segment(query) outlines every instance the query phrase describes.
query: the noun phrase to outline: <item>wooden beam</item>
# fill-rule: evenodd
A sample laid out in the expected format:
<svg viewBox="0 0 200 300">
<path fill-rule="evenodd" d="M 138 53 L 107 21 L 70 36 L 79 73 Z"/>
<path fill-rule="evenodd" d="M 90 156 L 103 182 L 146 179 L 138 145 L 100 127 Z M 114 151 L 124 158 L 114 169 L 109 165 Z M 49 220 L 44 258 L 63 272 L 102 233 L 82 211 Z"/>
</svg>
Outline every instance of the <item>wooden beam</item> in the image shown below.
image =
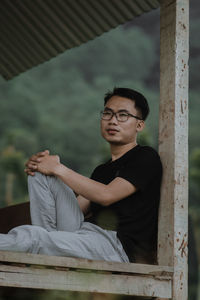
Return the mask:
<svg viewBox="0 0 200 300">
<path fill-rule="evenodd" d="M 172 292 L 172 284 L 173 268 L 168 266 L 149 265 L 141 264 L 111 262 L 101 261 L 95 261 L 75 258 L 40 255 L 15 252 L 0 251 L 0 286 L 42 289 L 49 289 L 77 291 L 85 291 L 103 293 L 108 293 L 130 295 L 152 297 L 161 296 L 170 300 Z"/>
<path fill-rule="evenodd" d="M 38 254 L 31 254 L 25 253 L 4 251 L 0 251 L 0 263 L 12 263 L 34 265 L 46 267 L 60 267 L 74 269 L 80 269 L 100 271 L 108 272 L 122 273 L 139 274 L 155 276 L 166 276 L 171 278 L 173 274 L 173 268 L 168 266 L 163 266 L 143 264 L 127 263 L 100 261 L 91 260 L 76 258 L 66 257 L 50 256 Z"/>
<path fill-rule="evenodd" d="M 118 294 L 142 296 L 155 297 L 171 298 L 171 279 L 166 277 L 141 275 L 141 274 L 136 275 L 106 273 L 82 270 L 69 270 L 64 268 L 56 269 L 47 269 L 32 265 L 28 266 L 20 266 L 6 265 L 0 264 L 0 285 L 5 286 L 40 289 L 55 289 L 53 290 L 81 291 Z"/>
<path fill-rule="evenodd" d="M 158 253 L 158 260 L 159 264 L 164 265 L 174 266 L 173 289 L 173 300 L 187 300 L 187 252 L 188 230 L 188 51 L 189 19 L 189 0 L 161 0 L 161 42 L 160 49 L 161 53 L 160 62 L 160 111 L 159 134 L 159 152 L 162 160 L 164 171 L 159 218 Z"/>
</svg>

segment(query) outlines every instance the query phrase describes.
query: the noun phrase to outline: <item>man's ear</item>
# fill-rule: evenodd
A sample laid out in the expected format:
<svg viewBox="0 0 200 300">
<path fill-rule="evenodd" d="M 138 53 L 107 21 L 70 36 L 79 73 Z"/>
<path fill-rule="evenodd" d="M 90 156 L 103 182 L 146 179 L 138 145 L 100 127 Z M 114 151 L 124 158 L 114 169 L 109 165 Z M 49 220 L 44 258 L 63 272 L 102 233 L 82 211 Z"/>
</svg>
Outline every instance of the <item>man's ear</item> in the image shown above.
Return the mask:
<svg viewBox="0 0 200 300">
<path fill-rule="evenodd" d="M 141 132 L 144 128 L 145 126 L 145 122 L 143 120 L 139 120 L 137 123 L 137 127 L 136 128 L 137 132 Z"/>
</svg>

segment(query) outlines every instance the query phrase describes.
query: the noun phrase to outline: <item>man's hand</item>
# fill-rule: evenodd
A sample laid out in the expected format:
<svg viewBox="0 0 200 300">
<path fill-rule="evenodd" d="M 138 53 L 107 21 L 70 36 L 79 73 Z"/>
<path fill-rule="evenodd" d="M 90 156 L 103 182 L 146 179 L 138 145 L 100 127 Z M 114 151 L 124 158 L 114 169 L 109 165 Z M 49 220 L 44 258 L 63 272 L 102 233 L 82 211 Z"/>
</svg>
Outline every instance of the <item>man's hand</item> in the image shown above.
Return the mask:
<svg viewBox="0 0 200 300">
<path fill-rule="evenodd" d="M 40 161 L 40 159 L 46 156 L 49 156 L 49 150 L 46 150 L 42 152 L 38 152 L 37 154 L 32 155 L 26 163 L 25 165 L 26 167 L 24 171 L 28 174 L 26 175 L 29 175 L 34 176 L 36 171 L 38 171 L 37 166 L 37 165 Z"/>
<path fill-rule="evenodd" d="M 38 158 L 37 167 L 37 171 L 45 175 L 56 175 L 56 172 L 60 165 L 60 159 L 58 155 L 48 155 Z"/>
</svg>

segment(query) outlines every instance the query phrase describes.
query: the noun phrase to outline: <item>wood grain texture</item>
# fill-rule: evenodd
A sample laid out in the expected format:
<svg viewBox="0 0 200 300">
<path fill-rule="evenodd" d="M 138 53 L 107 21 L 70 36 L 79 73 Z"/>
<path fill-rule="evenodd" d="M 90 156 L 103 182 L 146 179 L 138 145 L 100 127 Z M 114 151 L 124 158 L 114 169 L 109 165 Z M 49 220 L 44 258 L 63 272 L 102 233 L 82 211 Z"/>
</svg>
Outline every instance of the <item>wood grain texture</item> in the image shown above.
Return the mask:
<svg viewBox="0 0 200 300">
<path fill-rule="evenodd" d="M 77 258 L 65 257 L 51 256 L 36 254 L 31 254 L 25 253 L 4 251 L 0 251 L 0 263 L 11 263 L 28 264 L 41 266 L 48 267 L 61 267 L 73 269 L 82 269 L 100 271 L 106 271 L 122 273 L 142 274 L 146 275 L 159 276 L 167 276 L 171 277 L 173 274 L 173 268 L 169 266 L 163 266 L 143 264 L 127 263 L 111 262 L 90 260 Z"/>
<path fill-rule="evenodd" d="M 22 203 L 15 205 L 13 205 L 6 207 L 0 209 L 0 233 L 6 233 L 13 228 L 18 226 L 27 224 L 31 224 L 30 211 L 30 203 L 28 202 L 24 202 L 26 203 Z"/>
<path fill-rule="evenodd" d="M 168 278 L 162 278 L 155 276 L 135 275 L 102 273 L 98 273 L 90 271 L 88 272 L 81 270 L 72 271 L 70 270 L 58 270 L 34 267 L 32 266 L 27 267 L 7 265 L 0 265 L 0 285 L 5 286 L 20 287 L 42 289 L 69 290 L 67 291 L 84 291 L 104 293 L 109 293 L 142 296 L 152 296 L 156 297 L 159 296 L 167 298 L 171 298 L 171 280 Z"/>
<path fill-rule="evenodd" d="M 167 265 L 174 266 L 173 289 L 173 300 L 187 300 L 187 254 L 188 232 L 188 52 L 188 44 L 189 22 L 188 18 L 189 12 L 189 0 L 161 0 L 161 49 L 160 65 L 161 69 L 160 76 L 160 109 L 159 132 L 159 152 L 162 160 L 164 172 L 161 195 L 161 200 L 159 216 L 158 255 L 158 263 L 162 265 Z"/>
</svg>

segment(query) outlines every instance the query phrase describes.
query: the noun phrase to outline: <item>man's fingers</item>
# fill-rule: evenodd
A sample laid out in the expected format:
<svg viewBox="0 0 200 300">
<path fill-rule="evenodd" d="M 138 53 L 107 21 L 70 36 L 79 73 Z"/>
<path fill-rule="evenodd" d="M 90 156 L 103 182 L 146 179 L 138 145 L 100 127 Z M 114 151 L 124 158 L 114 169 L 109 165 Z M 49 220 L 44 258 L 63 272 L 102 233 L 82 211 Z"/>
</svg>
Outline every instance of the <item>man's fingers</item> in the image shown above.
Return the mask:
<svg viewBox="0 0 200 300">
<path fill-rule="evenodd" d="M 49 153 L 49 150 L 44 150 L 46 151 L 39 152 L 36 154 L 32 155 L 26 163 L 25 166 L 28 166 L 30 162 L 31 163 L 36 163 L 41 161 L 40 158 L 46 156 L 44 155 L 49 155 L 50 151 Z"/>
<path fill-rule="evenodd" d="M 48 150 L 46 150 L 44 151 L 46 155 L 49 155 L 50 153 L 50 151 Z"/>
<path fill-rule="evenodd" d="M 49 150 L 44 150 L 46 151 L 39 152 L 35 155 L 38 157 L 45 156 L 45 155 L 49 155 L 50 151 L 49 153 Z"/>
<path fill-rule="evenodd" d="M 30 168 L 31 165 L 36 165 L 36 161 L 28 160 L 25 164 L 26 167 Z"/>
<path fill-rule="evenodd" d="M 29 162 L 28 162 L 24 165 L 28 168 L 26 169 L 35 170 L 37 169 L 37 164 Z"/>
<path fill-rule="evenodd" d="M 36 167 L 35 167 L 38 162 L 41 162 L 41 158 L 45 156 L 50 154 L 50 151 L 49 150 L 45 150 L 40 152 L 39 152 L 36 154 L 32 155 L 29 159 L 25 164 L 25 165 L 27 168 L 28 169 L 36 169 Z"/>
<path fill-rule="evenodd" d="M 28 169 L 35 169 L 33 170 L 37 169 L 37 165 L 35 164 L 30 163 L 27 165 Z"/>
<path fill-rule="evenodd" d="M 29 169 L 24 169 L 24 172 L 28 175 L 34 176 L 35 174 L 35 172 L 34 172 Z"/>
<path fill-rule="evenodd" d="M 38 152 L 38 153 L 31 156 L 28 161 L 38 162 L 37 161 L 37 160 L 39 157 L 43 157 L 48 154 L 46 153 L 48 152 L 42 151 L 44 152 Z"/>
<path fill-rule="evenodd" d="M 37 155 L 33 155 L 29 158 L 28 163 L 30 161 L 34 162 L 38 162 L 37 161 L 38 156 Z"/>
<path fill-rule="evenodd" d="M 46 150 L 42 152 L 38 152 L 37 154 L 32 155 L 29 159 L 29 161 L 36 162 L 40 161 L 39 158 L 41 158 L 47 155 L 49 155 L 49 150 Z"/>
</svg>

